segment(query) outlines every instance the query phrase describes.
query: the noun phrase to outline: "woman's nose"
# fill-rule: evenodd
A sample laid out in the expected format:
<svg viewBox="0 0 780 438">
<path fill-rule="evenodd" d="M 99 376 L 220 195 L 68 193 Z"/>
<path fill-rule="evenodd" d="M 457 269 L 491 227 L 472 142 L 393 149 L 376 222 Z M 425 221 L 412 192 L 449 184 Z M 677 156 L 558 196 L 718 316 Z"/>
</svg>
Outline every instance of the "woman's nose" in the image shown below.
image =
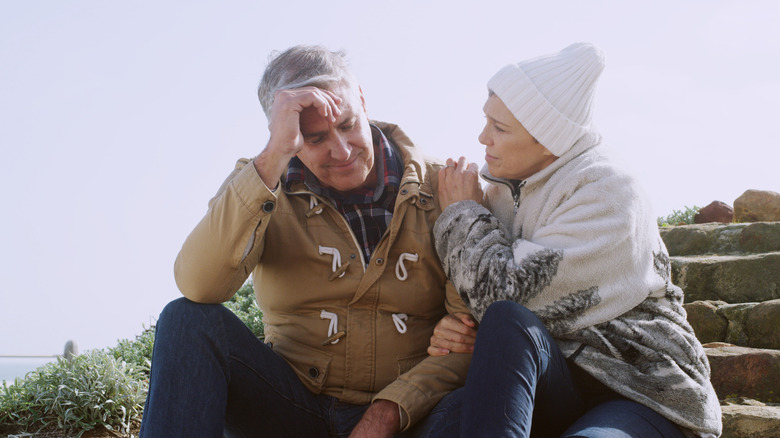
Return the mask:
<svg viewBox="0 0 780 438">
<path fill-rule="evenodd" d="M 488 144 L 488 137 L 485 131 L 486 131 L 486 128 L 483 128 L 483 129 L 478 136 L 478 141 L 482 144 L 487 146 Z"/>
</svg>

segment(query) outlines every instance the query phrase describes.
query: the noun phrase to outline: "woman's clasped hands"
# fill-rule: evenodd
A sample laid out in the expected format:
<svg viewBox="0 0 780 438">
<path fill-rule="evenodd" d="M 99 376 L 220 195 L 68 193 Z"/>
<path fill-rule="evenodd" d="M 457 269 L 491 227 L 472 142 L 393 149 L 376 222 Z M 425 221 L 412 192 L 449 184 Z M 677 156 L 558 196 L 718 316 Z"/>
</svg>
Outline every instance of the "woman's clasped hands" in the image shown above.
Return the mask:
<svg viewBox="0 0 780 438">
<path fill-rule="evenodd" d="M 481 204 L 483 199 L 483 193 L 482 188 L 479 182 L 479 170 L 476 163 L 469 163 L 464 157 L 460 157 L 457 162 L 451 158 L 447 159 L 446 164 L 439 172 L 439 186 L 438 190 L 439 200 L 442 210 L 454 203 L 467 200 L 473 200 Z"/>
</svg>

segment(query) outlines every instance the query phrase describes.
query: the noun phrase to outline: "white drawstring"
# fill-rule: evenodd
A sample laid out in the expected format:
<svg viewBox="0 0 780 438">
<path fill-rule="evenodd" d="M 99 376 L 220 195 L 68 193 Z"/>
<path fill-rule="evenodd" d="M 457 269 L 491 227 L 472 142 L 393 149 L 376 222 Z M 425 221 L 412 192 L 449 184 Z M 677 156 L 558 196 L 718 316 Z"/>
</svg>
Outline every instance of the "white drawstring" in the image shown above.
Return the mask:
<svg viewBox="0 0 780 438">
<path fill-rule="evenodd" d="M 328 254 L 333 256 L 332 265 L 332 272 L 336 272 L 341 266 L 341 260 L 340 253 L 337 248 L 319 246 L 319 254 L 322 255 Z M 342 277 L 346 274 L 343 271 L 338 277 Z"/>
<path fill-rule="evenodd" d="M 321 314 L 321 319 L 329 319 L 330 321 L 328 331 L 328 336 L 329 338 L 334 335 L 338 332 L 338 315 L 334 313 L 328 312 L 322 309 Z M 330 342 L 332 344 L 338 343 L 340 339 L 336 339 Z"/>
<path fill-rule="evenodd" d="M 314 210 L 314 208 L 318 206 L 318 202 L 315 196 L 311 195 L 313 196 L 310 196 L 310 210 Z M 322 208 L 312 212 L 314 213 L 312 214 L 321 214 L 322 212 Z"/>
<path fill-rule="evenodd" d="M 404 260 L 408 260 L 414 262 L 418 262 L 419 258 L 417 254 L 407 253 L 402 253 L 399 258 L 396 264 L 395 271 L 398 280 L 403 281 L 407 279 L 408 275 L 407 270 L 404 264 Z"/>
<path fill-rule="evenodd" d="M 392 314 L 392 318 L 398 332 L 402 334 L 406 333 L 407 327 L 405 323 L 404 323 L 408 318 L 407 314 L 402 313 L 400 314 Z"/>
</svg>

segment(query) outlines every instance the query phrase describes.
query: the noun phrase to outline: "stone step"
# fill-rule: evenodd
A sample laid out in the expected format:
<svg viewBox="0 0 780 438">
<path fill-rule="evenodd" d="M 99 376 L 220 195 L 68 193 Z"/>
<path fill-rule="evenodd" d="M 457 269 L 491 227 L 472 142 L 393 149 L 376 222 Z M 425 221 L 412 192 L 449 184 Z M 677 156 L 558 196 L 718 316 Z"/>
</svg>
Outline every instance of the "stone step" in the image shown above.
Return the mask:
<svg viewBox="0 0 780 438">
<path fill-rule="evenodd" d="M 721 400 L 721 406 L 723 417 L 723 432 L 720 438 L 778 438 L 780 434 L 780 404 L 769 404 L 744 398 Z"/>
<path fill-rule="evenodd" d="M 705 351 L 710 363 L 711 371 L 711 382 L 720 400 L 724 400 L 736 397 L 744 397 L 760 401 L 764 403 L 780 403 L 780 350 L 748 348 L 722 343 L 705 344 Z"/>
<path fill-rule="evenodd" d="M 672 282 L 684 289 L 686 302 L 701 300 L 720 300 L 728 303 L 761 302 L 780 298 L 780 251 L 766 253 L 745 255 L 721 255 L 677 256 L 671 257 L 672 273 Z"/>
<path fill-rule="evenodd" d="M 704 343 L 723 342 L 740 346 L 775 349 L 780 350 L 780 300 L 771 300 L 761 303 L 751 303 L 729 304 L 722 301 L 697 301 L 683 305 L 687 314 L 687 318 L 700 342 Z"/>
<path fill-rule="evenodd" d="M 757 222 L 755 223 L 744 223 L 726 224 L 714 223 L 691 225 L 685 225 L 659 228 L 661 236 L 664 241 L 671 256 L 681 256 L 711 254 L 759 253 L 780 251 L 780 222 Z"/>
</svg>

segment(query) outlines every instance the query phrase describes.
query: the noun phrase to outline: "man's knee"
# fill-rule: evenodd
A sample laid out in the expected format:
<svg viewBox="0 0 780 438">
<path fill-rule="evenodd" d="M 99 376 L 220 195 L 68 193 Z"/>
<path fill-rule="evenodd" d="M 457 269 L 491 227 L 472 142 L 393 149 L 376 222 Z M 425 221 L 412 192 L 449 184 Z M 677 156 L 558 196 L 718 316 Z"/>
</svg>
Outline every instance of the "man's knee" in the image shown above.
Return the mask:
<svg viewBox="0 0 780 438">
<path fill-rule="evenodd" d="M 217 304 L 203 304 L 194 302 L 184 297 L 181 297 L 168 303 L 161 312 L 157 322 L 157 329 L 173 326 L 181 327 L 188 325 L 203 327 L 203 321 L 209 318 L 212 313 L 219 313 L 227 310 L 223 305 Z"/>
</svg>

